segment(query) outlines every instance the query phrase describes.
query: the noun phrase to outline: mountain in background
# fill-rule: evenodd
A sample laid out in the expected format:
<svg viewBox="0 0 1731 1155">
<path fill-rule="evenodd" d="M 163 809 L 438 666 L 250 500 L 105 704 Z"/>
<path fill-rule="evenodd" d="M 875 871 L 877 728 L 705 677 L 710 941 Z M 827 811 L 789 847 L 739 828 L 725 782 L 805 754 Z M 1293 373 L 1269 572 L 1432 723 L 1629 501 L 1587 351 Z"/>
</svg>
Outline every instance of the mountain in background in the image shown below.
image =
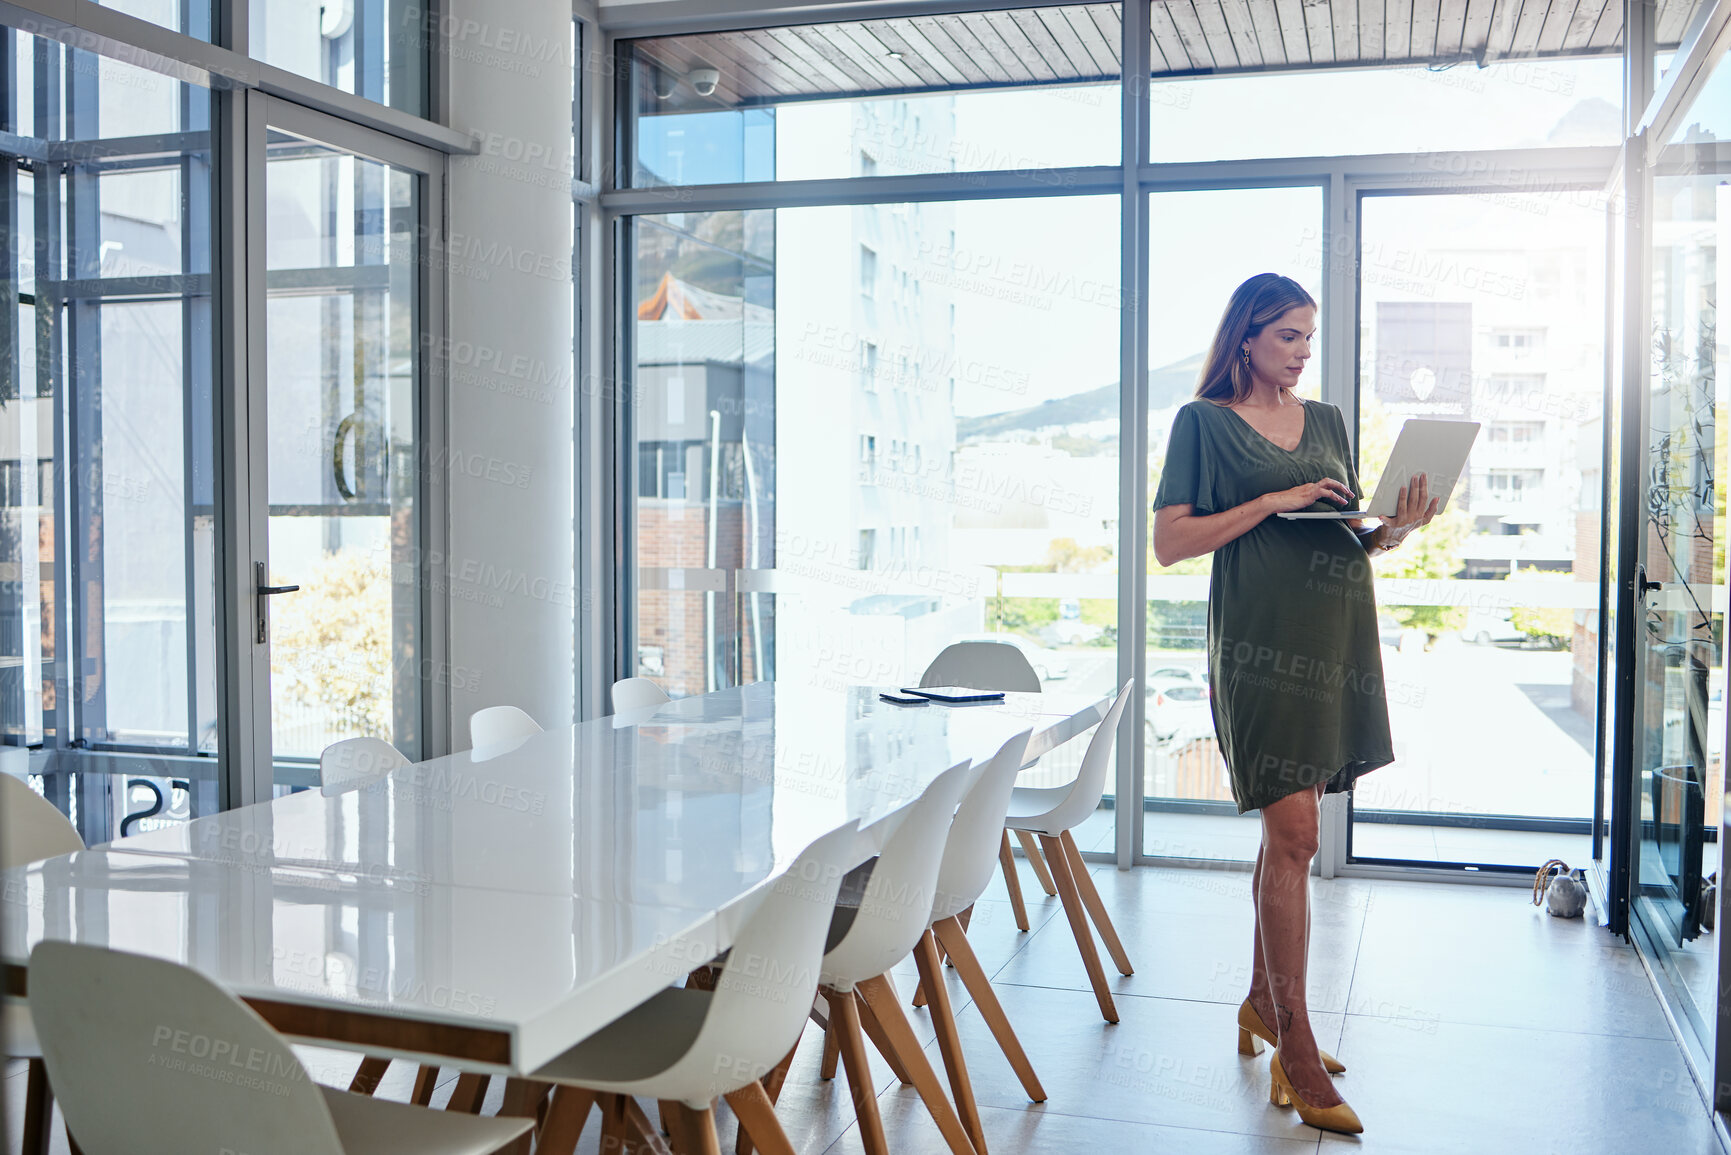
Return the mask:
<svg viewBox="0 0 1731 1155">
<path fill-rule="evenodd" d="M 1009 435 L 1117 419 L 1119 415 L 1119 390 L 1117 382 L 1088 391 L 1046 401 L 1039 405 L 1016 410 L 957 419 L 959 440 L 1001 440 Z M 1183 403 L 1192 397 L 1205 353 L 1200 352 L 1150 371 L 1148 378 L 1149 412 L 1161 411 Z"/>
</svg>

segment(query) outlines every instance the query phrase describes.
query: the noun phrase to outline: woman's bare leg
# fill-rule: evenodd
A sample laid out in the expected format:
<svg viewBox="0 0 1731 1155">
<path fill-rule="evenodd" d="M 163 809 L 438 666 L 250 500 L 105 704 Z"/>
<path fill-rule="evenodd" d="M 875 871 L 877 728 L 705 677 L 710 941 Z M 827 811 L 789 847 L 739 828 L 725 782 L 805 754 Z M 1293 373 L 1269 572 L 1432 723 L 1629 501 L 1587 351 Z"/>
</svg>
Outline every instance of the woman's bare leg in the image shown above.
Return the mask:
<svg viewBox="0 0 1731 1155">
<path fill-rule="evenodd" d="M 1264 1022 L 1272 1027 L 1276 1019 L 1273 992 L 1268 973 L 1260 908 L 1264 861 L 1264 846 L 1259 846 L 1252 877 L 1252 896 L 1255 919 L 1253 935 L 1253 950 L 1249 997 L 1250 1004 Z"/>
<path fill-rule="evenodd" d="M 1284 797 L 1262 809 L 1264 841 L 1257 900 L 1258 925 L 1268 986 L 1274 1003 L 1273 1018 L 1267 1020 L 1278 1036 L 1281 1065 L 1301 1097 L 1312 1106 L 1329 1107 L 1342 1101 L 1322 1065 L 1308 1013 L 1307 992 L 1307 948 L 1309 928 L 1309 872 L 1319 841 L 1319 789 L 1305 789 Z"/>
</svg>

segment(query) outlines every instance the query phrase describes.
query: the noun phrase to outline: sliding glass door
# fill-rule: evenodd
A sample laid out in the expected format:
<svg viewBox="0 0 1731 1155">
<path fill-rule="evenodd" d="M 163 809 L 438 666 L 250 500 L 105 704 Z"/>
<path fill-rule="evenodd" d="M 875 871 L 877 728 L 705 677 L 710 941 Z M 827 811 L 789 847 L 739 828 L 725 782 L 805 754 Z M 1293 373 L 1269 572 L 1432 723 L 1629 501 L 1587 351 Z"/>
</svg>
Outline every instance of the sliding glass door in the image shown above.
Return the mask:
<svg viewBox="0 0 1731 1155">
<path fill-rule="evenodd" d="M 1717 324 L 1717 301 L 1723 286 L 1723 259 L 1731 246 L 1731 65 L 1724 59 L 1657 157 L 1651 172 L 1648 265 L 1645 464 L 1635 581 L 1635 631 L 1633 787 L 1627 824 L 1632 840 L 1630 910 L 1669 978 L 1680 1010 L 1696 1036 L 1711 1046 L 1718 1001 L 1718 952 L 1714 945 L 1726 739 L 1724 626 L 1727 594 L 1725 553 L 1726 389 L 1731 380 L 1731 344 Z"/>
</svg>

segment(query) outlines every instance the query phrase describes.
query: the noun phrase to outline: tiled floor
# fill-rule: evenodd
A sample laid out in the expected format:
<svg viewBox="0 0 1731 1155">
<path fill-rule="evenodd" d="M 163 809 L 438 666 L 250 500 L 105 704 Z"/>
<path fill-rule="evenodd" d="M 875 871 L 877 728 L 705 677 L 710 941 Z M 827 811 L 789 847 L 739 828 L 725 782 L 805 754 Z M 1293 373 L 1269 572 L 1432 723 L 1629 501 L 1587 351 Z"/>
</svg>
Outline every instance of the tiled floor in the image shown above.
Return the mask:
<svg viewBox="0 0 1731 1155">
<path fill-rule="evenodd" d="M 1635 954 L 1587 921 L 1554 920 L 1534 909 L 1519 889 L 1341 879 L 1314 882 L 1312 995 L 1319 1035 L 1350 1067 L 1338 1087 L 1365 1119 L 1367 1134 L 1356 1139 L 1322 1135 L 1267 1102 L 1268 1059 L 1240 1059 L 1234 1047 L 1234 1013 L 1247 979 L 1249 926 L 1248 877 L 1243 872 L 1141 869 L 1124 874 L 1103 866 L 1094 872 L 1138 972 L 1113 980 L 1121 1023 L 1102 1023 L 1057 901 L 1041 896 L 1024 866 L 1024 888 L 1034 896 L 1031 934 L 1017 934 L 1000 883 L 980 905 L 969 934 L 1045 1084 L 1047 1102 L 1030 1104 L 952 974 L 963 1037 L 992 1152 L 1016 1152 L 1331 1153 L 1353 1145 L 1369 1151 L 1517 1155 L 1661 1152 L 1671 1155 L 1719 1153 L 1709 1118 Z M 780 1113 L 797 1151 L 843 1155 L 862 1151 L 843 1081 L 819 1081 L 820 1035 L 806 1036 L 781 1099 Z M 944 1144 L 916 1097 L 879 1064 L 877 1083 L 892 1150 L 900 1155 L 944 1155 Z M 315 1077 L 345 1083 L 354 1057 L 306 1049 Z M 6 1082 L 14 1151 L 23 1066 L 15 1065 Z M 413 1070 L 394 1064 L 384 1093 L 405 1096 Z M 926 1012 L 913 1011 L 913 1021 L 937 1066 Z M 598 1128 L 591 1122 L 582 1150 L 595 1152 Z M 910 966 L 895 974 L 901 990 L 912 990 Z M 731 1147 L 732 1122 L 723 1120 L 724 1149 Z"/>
</svg>

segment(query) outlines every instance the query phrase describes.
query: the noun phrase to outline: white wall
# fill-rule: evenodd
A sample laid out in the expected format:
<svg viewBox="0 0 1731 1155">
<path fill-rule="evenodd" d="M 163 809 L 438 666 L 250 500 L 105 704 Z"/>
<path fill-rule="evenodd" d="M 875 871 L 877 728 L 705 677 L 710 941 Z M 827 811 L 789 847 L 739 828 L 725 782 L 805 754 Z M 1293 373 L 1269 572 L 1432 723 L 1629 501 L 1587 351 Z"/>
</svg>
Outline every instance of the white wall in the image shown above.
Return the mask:
<svg viewBox="0 0 1731 1155">
<path fill-rule="evenodd" d="M 452 0 L 448 10 L 451 125 L 479 136 L 479 156 L 452 158 L 449 181 L 449 427 L 450 543 L 446 592 L 450 602 L 453 747 L 466 748 L 468 715 L 484 705 L 517 704 L 546 726 L 569 724 L 574 712 L 573 467 L 571 110 L 570 7 L 538 0 Z"/>
</svg>

